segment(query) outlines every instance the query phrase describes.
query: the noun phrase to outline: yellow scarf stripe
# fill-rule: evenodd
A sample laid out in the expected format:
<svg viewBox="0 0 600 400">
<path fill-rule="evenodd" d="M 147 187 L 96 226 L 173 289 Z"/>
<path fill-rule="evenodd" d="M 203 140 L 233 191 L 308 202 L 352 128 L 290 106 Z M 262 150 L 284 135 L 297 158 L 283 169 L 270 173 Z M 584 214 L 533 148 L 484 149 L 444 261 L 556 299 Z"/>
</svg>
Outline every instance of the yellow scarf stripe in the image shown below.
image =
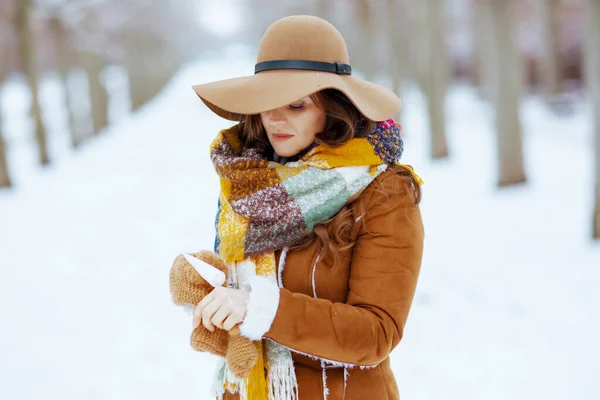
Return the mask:
<svg viewBox="0 0 600 400">
<path fill-rule="evenodd" d="M 270 252 L 250 257 L 251 261 L 256 265 L 256 275 L 265 277 L 274 276 L 277 272 L 277 268 L 275 262 L 275 257 L 273 252 Z"/>
<path fill-rule="evenodd" d="M 340 167 L 374 165 L 378 165 L 382 163 L 382 159 L 373 152 L 373 147 L 366 138 L 355 138 L 336 148 L 329 148 L 322 146 L 318 146 L 303 157 L 305 165 L 313 166 L 324 169 L 328 169 Z"/>
<path fill-rule="evenodd" d="M 250 223 L 249 219 L 234 212 L 231 208 L 231 206 L 226 198 L 222 195 L 221 200 L 221 211 L 218 222 L 220 234 L 219 252 L 227 263 L 244 259 L 245 239 L 245 233 Z"/>
<path fill-rule="evenodd" d="M 251 371 L 249 376 L 246 381 L 247 395 L 247 400 L 268 400 L 268 386 L 265 360 L 264 359 L 264 354 L 262 342 L 256 342 L 258 350 L 259 356 L 258 360 Z"/>
</svg>

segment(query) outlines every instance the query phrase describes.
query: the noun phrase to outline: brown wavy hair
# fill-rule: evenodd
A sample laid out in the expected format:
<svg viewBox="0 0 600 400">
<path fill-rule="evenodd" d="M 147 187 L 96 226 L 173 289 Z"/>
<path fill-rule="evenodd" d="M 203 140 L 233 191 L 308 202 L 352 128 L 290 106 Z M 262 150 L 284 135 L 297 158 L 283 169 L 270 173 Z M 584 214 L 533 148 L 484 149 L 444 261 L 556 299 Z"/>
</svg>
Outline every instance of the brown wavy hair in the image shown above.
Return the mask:
<svg viewBox="0 0 600 400">
<path fill-rule="evenodd" d="M 316 243 L 320 259 L 328 259 L 332 261 L 334 266 L 340 259 L 340 251 L 347 250 L 354 246 L 354 240 L 357 236 L 360 229 L 364 227 L 364 218 L 355 219 L 365 213 L 366 207 L 364 196 L 359 193 L 351 198 L 345 206 L 333 217 L 315 225 L 313 231 L 306 235 L 300 244 L 296 245 L 291 249 L 304 249 Z M 364 138 L 375 129 L 377 122 L 367 119 L 342 92 L 334 89 L 326 89 L 315 93 L 310 96 L 317 106 L 326 113 L 327 119 L 325 129 L 317 134 L 315 140 L 318 144 L 334 147 L 341 145 L 353 138 Z M 378 183 L 374 190 L 382 202 L 391 196 L 404 194 L 408 193 L 415 204 L 419 204 L 421 197 L 420 186 L 415 180 L 412 174 L 407 168 L 396 165 L 390 165 L 388 169 L 402 177 L 402 184 L 394 185 Z M 265 132 L 259 115 L 243 115 L 240 125 L 241 138 L 245 146 L 258 148 L 266 158 L 271 158 L 273 154 L 273 149 Z"/>
</svg>

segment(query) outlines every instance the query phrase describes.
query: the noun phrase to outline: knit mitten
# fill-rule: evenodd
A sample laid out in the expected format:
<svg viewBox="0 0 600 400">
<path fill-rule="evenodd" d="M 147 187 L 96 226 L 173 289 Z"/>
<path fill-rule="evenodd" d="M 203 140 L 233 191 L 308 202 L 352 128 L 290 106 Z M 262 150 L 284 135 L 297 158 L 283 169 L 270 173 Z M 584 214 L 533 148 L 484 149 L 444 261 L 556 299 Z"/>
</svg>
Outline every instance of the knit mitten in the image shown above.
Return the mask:
<svg viewBox="0 0 600 400">
<path fill-rule="evenodd" d="M 178 255 L 173 264 L 170 273 L 170 288 L 173 299 L 176 304 L 190 307 L 194 309 L 202 299 L 212 291 L 213 287 L 205 280 L 200 275 L 187 261 L 183 255 Z M 227 355 L 228 337 L 228 332 L 221 329 L 215 329 L 214 333 L 206 329 L 202 323 L 191 333 L 190 344 L 194 350 L 202 352 L 208 352 L 223 357 Z M 207 251 L 203 251 L 198 253 L 192 253 L 191 255 L 214 266 L 227 274 L 227 265 L 218 257 L 212 253 Z"/>
<path fill-rule="evenodd" d="M 249 375 L 252 368 L 258 360 L 258 349 L 255 343 L 249 339 L 240 335 L 239 327 L 235 327 L 230 332 L 217 328 L 212 332 L 208 331 L 202 324 L 193 330 L 190 340 L 192 348 L 198 351 L 208 352 L 226 358 L 229 369 L 237 378 L 244 379 Z M 204 280 L 193 266 L 189 264 L 183 255 L 179 255 L 174 261 L 170 274 L 170 287 L 174 302 L 179 305 L 195 308 L 200 301 L 214 289 L 206 280 Z M 220 270 L 227 276 L 228 272 L 228 266 L 219 256 L 209 251 L 202 251 L 191 255 Z"/>
<path fill-rule="evenodd" d="M 244 379 L 249 376 L 252 369 L 258 360 L 258 351 L 257 344 L 245 337 L 241 336 L 239 328 L 235 326 L 229 333 L 229 345 L 226 357 L 228 366 L 231 371 L 237 378 Z"/>
</svg>

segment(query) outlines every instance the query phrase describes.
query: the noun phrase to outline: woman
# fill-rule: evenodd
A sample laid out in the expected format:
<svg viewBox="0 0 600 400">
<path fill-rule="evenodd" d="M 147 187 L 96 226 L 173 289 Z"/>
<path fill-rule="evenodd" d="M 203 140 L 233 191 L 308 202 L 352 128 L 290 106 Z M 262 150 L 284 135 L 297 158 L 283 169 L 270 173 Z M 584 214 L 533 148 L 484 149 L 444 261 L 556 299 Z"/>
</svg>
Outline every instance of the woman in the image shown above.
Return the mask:
<svg viewBox="0 0 600 400">
<path fill-rule="evenodd" d="M 399 399 L 398 389 L 390 366 L 389 355 L 401 339 L 415 291 L 421 263 L 423 240 L 423 227 L 419 209 L 420 181 L 411 168 L 397 164 L 403 149 L 399 126 L 390 119 L 400 108 L 400 100 L 388 89 L 352 77 L 346 45 L 340 33 L 328 22 L 311 16 L 293 16 L 274 22 L 261 39 L 255 75 L 194 86 L 194 90 L 212 111 L 239 124 L 220 132 L 211 147 L 211 157 L 221 181 L 215 250 L 230 264 L 230 282 L 227 288 L 216 288 L 197 305 L 193 320 L 194 328 L 201 324 L 209 330 L 240 328 L 241 334 L 257 342 L 261 356 L 248 379 L 235 379 L 223 362 L 216 377 L 215 396 L 226 399 Z"/>
</svg>

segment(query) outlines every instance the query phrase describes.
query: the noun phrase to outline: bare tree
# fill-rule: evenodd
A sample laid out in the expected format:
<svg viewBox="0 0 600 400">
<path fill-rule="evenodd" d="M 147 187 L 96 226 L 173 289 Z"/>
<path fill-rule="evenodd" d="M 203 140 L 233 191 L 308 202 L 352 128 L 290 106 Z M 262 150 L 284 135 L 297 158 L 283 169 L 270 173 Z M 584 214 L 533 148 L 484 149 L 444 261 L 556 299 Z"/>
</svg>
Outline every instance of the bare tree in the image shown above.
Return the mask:
<svg viewBox="0 0 600 400">
<path fill-rule="evenodd" d="M 600 49 L 598 45 L 598 38 L 600 38 L 600 0 L 587 0 L 586 17 L 586 79 L 589 90 L 589 97 L 592 103 L 593 125 L 595 141 L 595 148 L 594 152 L 595 160 L 595 179 L 593 225 L 593 237 L 597 239 L 600 238 Z"/>
<path fill-rule="evenodd" d="M 40 161 L 42 165 L 49 164 L 46 133 L 42 122 L 40 105 L 38 95 L 39 88 L 36 64 L 35 37 L 33 28 L 31 24 L 31 0 L 17 0 L 17 10 L 18 40 L 22 67 L 26 76 L 32 97 L 32 110 L 35 123 L 35 134 L 37 141 Z"/>
<path fill-rule="evenodd" d="M 8 170 L 7 155 L 7 151 L 5 143 L 3 136 L 2 123 L 2 114 L 0 109 L 0 187 L 11 187 L 11 182 Z M 4 79 L 4 66 L 3 62 L 4 60 L 0 57 L 0 85 Z M 4 50 L 0 46 L 0 51 Z"/>
<path fill-rule="evenodd" d="M 107 103 L 110 99 L 101 79 L 100 71 L 109 63 L 119 64 L 125 67 L 128 72 L 132 108 L 135 109 L 149 100 L 158 93 L 184 61 L 193 56 L 197 56 L 202 48 L 196 15 L 197 1 L 191 0 L 133 1 L 105 0 L 86 2 L 82 1 L 65 3 L 63 7 L 72 27 L 78 31 L 74 41 L 79 57 L 88 74 L 94 129 L 95 133 L 107 124 Z"/>
<path fill-rule="evenodd" d="M 98 134 L 102 129 L 108 125 L 108 96 L 106 90 L 101 81 L 101 76 L 104 65 L 102 56 L 91 49 L 87 51 L 82 51 L 79 56 L 81 59 L 87 75 L 91 107 L 91 114 L 94 134 Z"/>
<path fill-rule="evenodd" d="M 522 66 L 516 43 L 515 16 L 515 0 L 498 1 L 494 0 L 484 0 L 490 2 L 494 16 L 492 20 L 493 32 L 493 45 L 490 54 L 493 58 L 493 63 L 501 67 L 495 68 L 494 85 L 495 120 L 497 143 L 498 173 L 498 186 L 506 186 L 526 182 L 523 159 L 522 136 L 519 108 L 521 97 L 522 77 Z"/>
<path fill-rule="evenodd" d="M 138 108 L 154 97 L 168 81 L 177 68 L 176 58 L 168 56 L 168 51 L 164 49 L 163 57 L 157 58 L 156 53 L 149 39 L 142 37 L 138 38 L 130 37 L 128 42 L 129 54 L 126 61 L 129 77 L 131 96 L 131 103 L 134 110 Z"/>
<path fill-rule="evenodd" d="M 443 3 L 438 0 L 424 0 L 421 5 L 424 9 L 423 27 L 425 59 L 422 85 L 427 98 L 430 132 L 430 154 L 433 159 L 448 157 L 448 148 L 446 136 L 445 102 L 450 72 L 447 50 L 445 39 L 447 34 L 446 29 Z"/>
<path fill-rule="evenodd" d="M 80 136 L 77 130 L 78 125 L 73 111 L 71 107 L 72 101 L 68 83 L 68 75 L 71 68 L 75 63 L 75 53 L 71 33 L 65 25 L 60 17 L 59 10 L 56 10 L 57 14 L 48 19 L 49 28 L 52 33 L 54 41 L 56 54 L 57 67 L 63 83 L 65 97 L 64 98 L 64 107 L 67 112 L 71 142 L 72 147 L 77 148 L 80 143 Z"/>
<path fill-rule="evenodd" d="M 11 187 L 11 182 L 10 177 L 8 172 L 7 151 L 4 139 L 2 136 L 2 129 L 1 124 L 2 120 L 2 116 L 0 114 L 0 187 Z"/>
<path fill-rule="evenodd" d="M 543 57 L 541 63 L 540 69 L 544 94 L 549 98 L 562 92 L 561 70 L 560 59 L 558 49 L 558 44 L 559 23 L 558 19 L 559 15 L 560 0 L 538 0 L 540 6 L 540 10 L 542 26 Z"/>
<path fill-rule="evenodd" d="M 128 71 L 131 93 L 131 100 L 132 108 L 136 109 L 145 103 L 158 93 L 180 66 L 184 58 L 185 49 L 190 47 L 186 40 L 172 38 L 173 25 L 185 27 L 183 22 L 187 21 L 177 14 L 178 21 L 172 11 L 177 3 L 173 0 L 156 3 L 144 3 L 137 6 L 135 10 L 136 18 L 143 22 L 133 30 L 122 32 L 121 38 L 125 48 L 126 55 L 124 61 Z M 154 21 L 161 21 L 160 24 Z"/>
<path fill-rule="evenodd" d="M 404 46 L 404 39 L 402 37 L 402 28 L 404 25 L 400 20 L 400 11 L 401 3 L 397 0 L 386 0 L 386 14 L 388 18 L 387 24 L 390 49 L 390 66 L 389 70 L 392 78 L 392 88 L 394 92 L 398 94 L 401 92 L 406 72 L 405 64 L 407 52 Z"/>
<path fill-rule="evenodd" d="M 480 93 L 485 98 L 491 101 L 494 97 L 493 91 L 494 87 L 494 78 L 496 65 L 493 62 L 493 57 L 490 53 L 493 46 L 493 25 L 492 27 L 493 12 L 490 1 L 486 0 L 474 0 L 475 50 L 476 75 Z"/>
<path fill-rule="evenodd" d="M 355 53 L 358 57 L 358 66 L 365 76 L 366 80 L 373 80 L 376 72 L 377 64 L 373 45 L 374 31 L 373 14 L 374 12 L 371 0 L 354 0 L 355 10 L 359 31 L 357 45 Z"/>
<path fill-rule="evenodd" d="M 102 8 L 102 2 L 95 6 L 92 5 L 83 9 L 82 16 L 78 23 L 84 33 L 79 39 L 76 46 L 77 56 L 86 72 L 90 98 L 91 114 L 92 125 L 94 134 L 98 134 L 104 127 L 108 125 L 108 96 L 101 80 L 101 76 L 105 63 L 103 54 L 110 51 L 111 45 L 109 37 L 106 32 L 102 33 L 103 21 L 106 17 L 106 9 Z"/>
</svg>

